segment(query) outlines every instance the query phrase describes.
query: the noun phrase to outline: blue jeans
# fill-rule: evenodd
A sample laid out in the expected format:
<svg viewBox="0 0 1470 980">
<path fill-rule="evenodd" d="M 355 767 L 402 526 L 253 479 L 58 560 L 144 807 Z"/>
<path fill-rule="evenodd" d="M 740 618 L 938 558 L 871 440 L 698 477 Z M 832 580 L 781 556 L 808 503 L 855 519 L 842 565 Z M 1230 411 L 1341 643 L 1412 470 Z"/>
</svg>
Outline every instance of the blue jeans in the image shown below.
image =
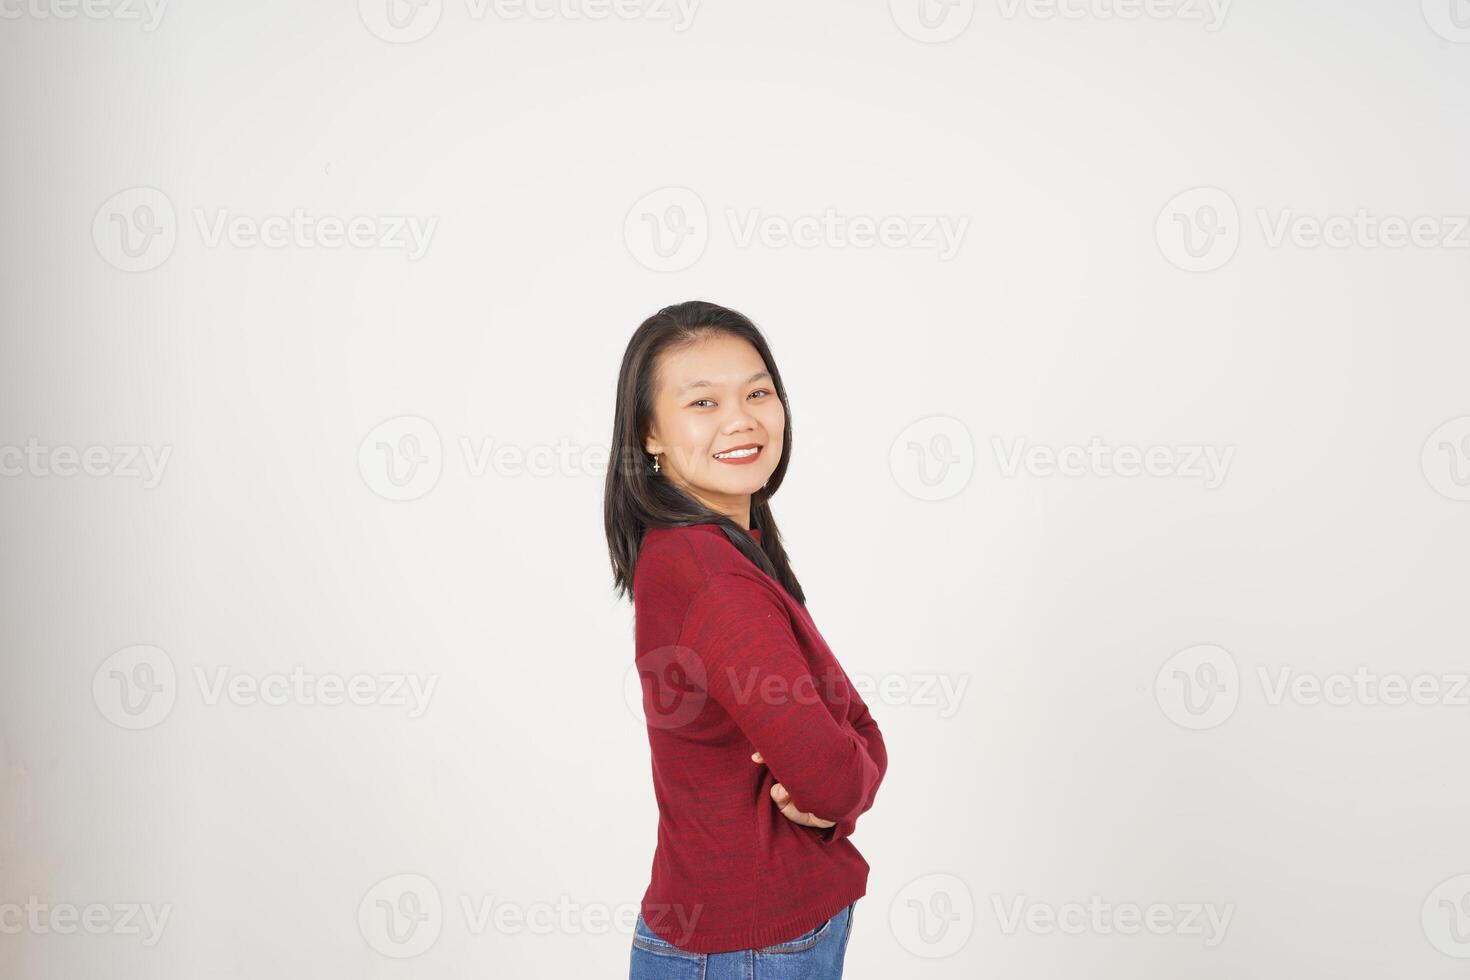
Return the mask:
<svg viewBox="0 0 1470 980">
<path fill-rule="evenodd" d="M 850 934 L 854 902 L 821 925 L 789 941 L 766 947 L 717 953 L 697 953 L 679 949 L 660 938 L 650 930 L 640 914 L 636 920 L 631 955 L 630 980 L 841 980 L 846 949 Z"/>
</svg>

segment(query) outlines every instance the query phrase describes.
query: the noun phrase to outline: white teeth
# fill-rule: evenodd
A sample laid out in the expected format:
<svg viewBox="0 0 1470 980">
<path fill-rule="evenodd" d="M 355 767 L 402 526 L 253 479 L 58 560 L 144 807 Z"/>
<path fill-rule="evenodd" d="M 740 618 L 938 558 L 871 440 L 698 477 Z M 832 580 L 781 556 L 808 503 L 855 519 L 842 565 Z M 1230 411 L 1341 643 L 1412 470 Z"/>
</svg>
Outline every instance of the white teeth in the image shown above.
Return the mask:
<svg viewBox="0 0 1470 980">
<path fill-rule="evenodd" d="M 724 453 L 717 453 L 715 458 L 740 458 L 752 455 L 759 451 L 759 447 L 752 447 L 752 448 L 737 450 Z"/>
</svg>

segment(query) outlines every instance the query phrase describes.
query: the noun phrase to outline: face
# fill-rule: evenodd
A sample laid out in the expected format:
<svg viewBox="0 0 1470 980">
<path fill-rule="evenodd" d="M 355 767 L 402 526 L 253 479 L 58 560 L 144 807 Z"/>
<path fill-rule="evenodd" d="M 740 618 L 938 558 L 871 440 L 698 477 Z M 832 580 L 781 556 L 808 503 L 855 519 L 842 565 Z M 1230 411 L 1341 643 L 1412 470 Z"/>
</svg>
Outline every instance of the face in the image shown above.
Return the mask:
<svg viewBox="0 0 1470 980">
<path fill-rule="evenodd" d="M 690 347 L 663 353 L 655 366 L 656 394 L 645 450 L 658 456 L 659 477 L 670 479 L 706 505 L 749 527 L 749 497 L 769 479 L 781 459 L 785 412 L 758 350 L 743 338 L 717 333 Z M 715 454 L 750 446 L 758 447 L 754 454 L 724 461 Z"/>
</svg>

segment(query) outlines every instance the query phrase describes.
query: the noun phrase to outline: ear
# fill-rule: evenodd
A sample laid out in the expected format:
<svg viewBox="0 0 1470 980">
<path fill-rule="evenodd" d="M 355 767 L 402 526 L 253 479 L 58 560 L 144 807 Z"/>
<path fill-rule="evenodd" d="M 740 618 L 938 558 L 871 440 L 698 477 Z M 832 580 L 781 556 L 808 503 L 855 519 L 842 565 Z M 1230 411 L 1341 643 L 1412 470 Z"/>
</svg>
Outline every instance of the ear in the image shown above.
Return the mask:
<svg viewBox="0 0 1470 980">
<path fill-rule="evenodd" d="M 644 440 L 645 451 L 650 455 L 660 455 L 664 450 L 664 448 L 651 432 Z"/>
</svg>

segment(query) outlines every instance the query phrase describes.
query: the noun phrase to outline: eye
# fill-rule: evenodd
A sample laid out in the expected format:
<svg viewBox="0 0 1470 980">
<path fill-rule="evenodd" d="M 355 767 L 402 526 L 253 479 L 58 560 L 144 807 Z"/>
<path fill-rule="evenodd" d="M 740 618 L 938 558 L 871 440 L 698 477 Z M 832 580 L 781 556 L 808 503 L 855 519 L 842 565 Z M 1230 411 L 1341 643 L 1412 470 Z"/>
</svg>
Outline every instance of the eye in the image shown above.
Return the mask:
<svg viewBox="0 0 1470 980">
<path fill-rule="evenodd" d="M 759 389 L 753 393 L 752 391 L 752 396 L 759 394 L 763 394 L 768 396 L 772 393 L 766 389 Z"/>
<path fill-rule="evenodd" d="M 703 402 L 712 402 L 712 399 L 700 399 L 691 403 L 690 402 L 691 406 L 696 406 Z"/>
</svg>

